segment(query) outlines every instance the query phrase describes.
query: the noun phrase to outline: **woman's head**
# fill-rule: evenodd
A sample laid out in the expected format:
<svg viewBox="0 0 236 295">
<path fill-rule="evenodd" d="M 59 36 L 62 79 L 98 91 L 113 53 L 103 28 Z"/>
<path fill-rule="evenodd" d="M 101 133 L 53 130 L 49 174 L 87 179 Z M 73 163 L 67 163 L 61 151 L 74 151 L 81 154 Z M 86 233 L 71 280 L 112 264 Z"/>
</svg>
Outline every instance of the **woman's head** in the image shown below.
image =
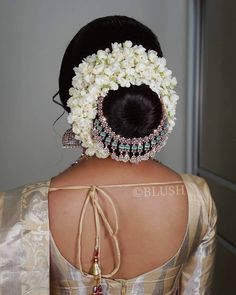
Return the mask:
<svg viewBox="0 0 236 295">
<path fill-rule="evenodd" d="M 61 67 L 59 79 L 59 93 L 62 103 L 67 111 L 71 111 L 66 105 L 69 98 L 69 88 L 71 87 L 72 79 L 75 74 L 73 68 L 78 66 L 84 58 L 96 52 L 101 49 L 111 48 L 111 43 L 117 42 L 121 43 L 129 39 L 135 45 L 141 45 L 147 49 L 151 49 L 156 51 L 159 57 L 163 56 L 157 37 L 149 28 L 132 18 L 124 16 L 115 15 L 96 19 L 84 26 L 75 36 L 68 45 L 64 55 Z M 115 91 L 110 91 L 104 100 L 103 107 L 104 114 L 107 118 L 109 126 L 117 133 L 125 137 L 142 137 L 152 132 L 159 124 L 162 117 L 162 109 L 160 101 L 157 94 L 150 89 L 146 84 L 141 86 L 121 87 Z"/>
</svg>

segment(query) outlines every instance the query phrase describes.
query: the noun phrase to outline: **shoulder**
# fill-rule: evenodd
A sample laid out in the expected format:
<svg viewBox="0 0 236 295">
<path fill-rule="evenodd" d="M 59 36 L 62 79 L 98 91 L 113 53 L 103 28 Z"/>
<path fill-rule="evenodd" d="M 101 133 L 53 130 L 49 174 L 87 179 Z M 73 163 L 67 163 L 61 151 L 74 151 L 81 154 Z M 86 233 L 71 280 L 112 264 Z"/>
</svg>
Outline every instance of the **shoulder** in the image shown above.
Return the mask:
<svg viewBox="0 0 236 295">
<path fill-rule="evenodd" d="M 210 189 L 206 179 L 200 176 L 192 174 L 184 173 L 185 174 L 181 174 L 185 182 L 189 183 L 197 188 L 197 190 L 201 196 L 204 202 L 209 205 L 213 201 Z"/>
<path fill-rule="evenodd" d="M 11 195 L 12 197 L 14 196 L 16 197 L 23 194 L 24 193 L 29 193 L 35 191 L 43 191 L 48 189 L 50 185 L 50 178 L 49 180 L 39 181 L 34 182 L 18 186 L 4 191 L 0 191 L 0 195 L 1 197 L 6 196 L 10 197 Z"/>
<path fill-rule="evenodd" d="M 183 178 L 187 179 L 187 181 L 191 182 L 197 185 L 197 186 L 201 186 L 205 181 L 206 183 L 206 180 L 204 178 L 194 174 L 186 173 L 182 173 L 180 174 Z"/>
<path fill-rule="evenodd" d="M 39 181 L 28 184 L 23 185 L 4 191 L 0 192 L 0 227 L 9 228 L 16 224 L 20 221 L 24 220 L 29 214 L 27 213 L 31 212 L 40 213 L 40 210 L 46 211 L 44 210 L 47 208 L 48 190 L 50 183 L 50 179 L 45 181 Z"/>
<path fill-rule="evenodd" d="M 1 204 L 2 204 L 1 209 L 8 208 L 11 204 L 11 208 L 15 208 L 21 206 L 21 207 L 28 203 L 32 200 L 37 199 L 45 200 L 48 196 L 48 191 L 50 184 L 50 180 L 46 180 L 42 181 L 38 181 L 26 184 L 0 192 L 0 196 Z"/>
<path fill-rule="evenodd" d="M 217 216 L 217 211 L 214 199 L 210 188 L 205 178 L 192 174 L 182 174 L 183 178 L 187 181 L 186 182 L 195 187 L 196 192 L 195 196 L 198 196 L 194 199 L 200 200 L 205 209 L 208 219 L 209 222 L 212 218 L 216 220 Z"/>
<path fill-rule="evenodd" d="M 1 204 L 0 208 L 1 212 L 4 211 L 10 210 L 12 213 L 17 211 L 17 212 L 22 210 L 22 203 L 24 206 L 24 202 L 28 201 L 28 204 L 31 199 L 32 199 L 38 196 L 42 196 L 39 198 L 43 199 L 47 198 L 49 186 L 50 186 L 50 180 L 47 180 L 43 181 L 39 181 L 26 184 L 22 185 L 3 191 L 0 192 L 0 200 Z"/>
</svg>

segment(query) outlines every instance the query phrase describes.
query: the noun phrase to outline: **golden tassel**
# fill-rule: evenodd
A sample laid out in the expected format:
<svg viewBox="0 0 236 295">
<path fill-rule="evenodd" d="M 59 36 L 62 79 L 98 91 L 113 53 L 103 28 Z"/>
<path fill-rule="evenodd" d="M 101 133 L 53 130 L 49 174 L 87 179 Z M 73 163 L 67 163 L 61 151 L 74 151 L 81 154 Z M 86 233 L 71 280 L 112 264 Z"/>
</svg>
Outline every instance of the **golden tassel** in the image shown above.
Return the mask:
<svg viewBox="0 0 236 295">
<path fill-rule="evenodd" d="M 95 251 L 93 264 L 90 269 L 89 273 L 93 275 L 94 277 L 95 284 L 92 289 L 92 294 L 90 295 L 103 295 L 102 285 L 100 284 L 101 282 L 101 271 L 98 260 L 98 249 L 95 250 Z"/>
</svg>

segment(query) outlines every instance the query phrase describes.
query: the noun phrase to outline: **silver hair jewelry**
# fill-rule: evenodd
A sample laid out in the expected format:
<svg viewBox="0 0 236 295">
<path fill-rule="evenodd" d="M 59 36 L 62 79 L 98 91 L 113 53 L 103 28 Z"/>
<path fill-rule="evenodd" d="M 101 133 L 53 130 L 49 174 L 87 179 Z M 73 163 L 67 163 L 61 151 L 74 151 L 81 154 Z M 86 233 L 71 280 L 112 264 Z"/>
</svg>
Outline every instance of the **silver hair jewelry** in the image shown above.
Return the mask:
<svg viewBox="0 0 236 295">
<path fill-rule="evenodd" d="M 164 105 L 162 104 L 163 117 L 158 127 L 149 135 L 144 137 L 135 138 L 129 138 L 123 137 L 113 131 L 108 125 L 107 120 L 103 113 L 102 106 L 104 97 L 98 97 L 98 114 L 94 121 L 92 133 L 94 137 L 99 143 L 106 154 L 111 154 L 111 158 L 116 160 L 125 162 L 138 163 L 143 160 L 147 160 L 151 157 L 152 159 L 159 150 L 165 145 L 167 137 L 168 129 L 168 122 L 167 118 L 165 114 L 166 111 Z"/>
<path fill-rule="evenodd" d="M 67 129 L 62 138 L 62 147 L 65 148 L 77 148 L 82 147 L 81 145 L 81 141 L 76 139 L 75 136 L 74 132 L 73 132 L 72 128 L 68 129 Z M 76 161 L 71 164 L 71 166 L 73 166 L 77 164 L 83 159 L 87 159 L 88 157 L 85 153 L 85 149 L 83 148 L 80 156 Z"/>
<path fill-rule="evenodd" d="M 71 128 L 67 130 L 66 131 L 63 136 L 62 139 L 62 147 L 65 148 L 77 148 L 81 146 L 81 141 L 76 139 L 75 136 L 74 131 L 73 133 L 72 128 Z"/>
</svg>

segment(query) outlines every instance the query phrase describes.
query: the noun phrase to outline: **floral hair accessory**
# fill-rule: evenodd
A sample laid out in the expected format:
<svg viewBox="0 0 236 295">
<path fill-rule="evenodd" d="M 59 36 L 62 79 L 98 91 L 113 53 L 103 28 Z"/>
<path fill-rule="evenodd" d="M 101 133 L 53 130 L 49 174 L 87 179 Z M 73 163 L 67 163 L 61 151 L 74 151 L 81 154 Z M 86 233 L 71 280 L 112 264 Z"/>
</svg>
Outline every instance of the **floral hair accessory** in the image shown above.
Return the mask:
<svg viewBox="0 0 236 295">
<path fill-rule="evenodd" d="M 131 41 L 126 41 L 123 43 L 112 43 L 112 49 L 98 50 L 97 53 L 86 57 L 78 66 L 74 68 L 75 75 L 72 80 L 72 86 L 69 90 L 70 97 L 67 102 L 67 105 L 71 111 L 68 116 L 68 123 L 72 125 L 75 140 L 80 141 L 82 146 L 86 148 L 85 154 L 91 156 L 95 154 L 100 158 L 105 158 L 111 155 L 115 160 L 136 163 L 142 160 L 146 160 L 151 157 L 165 145 L 168 136 L 175 124 L 175 119 L 176 105 L 179 98 L 174 89 L 177 84 L 176 78 L 172 77 L 172 73 L 166 66 L 166 60 L 162 57 L 158 57 L 157 52 L 153 50 L 147 50 L 141 45 L 133 45 Z M 149 135 L 142 138 L 124 138 L 114 132 L 107 124 L 106 119 L 102 112 L 102 102 L 110 90 L 116 90 L 120 87 L 127 87 L 144 84 L 149 86 L 151 90 L 158 94 L 162 105 L 163 116 L 160 125 Z"/>
</svg>

